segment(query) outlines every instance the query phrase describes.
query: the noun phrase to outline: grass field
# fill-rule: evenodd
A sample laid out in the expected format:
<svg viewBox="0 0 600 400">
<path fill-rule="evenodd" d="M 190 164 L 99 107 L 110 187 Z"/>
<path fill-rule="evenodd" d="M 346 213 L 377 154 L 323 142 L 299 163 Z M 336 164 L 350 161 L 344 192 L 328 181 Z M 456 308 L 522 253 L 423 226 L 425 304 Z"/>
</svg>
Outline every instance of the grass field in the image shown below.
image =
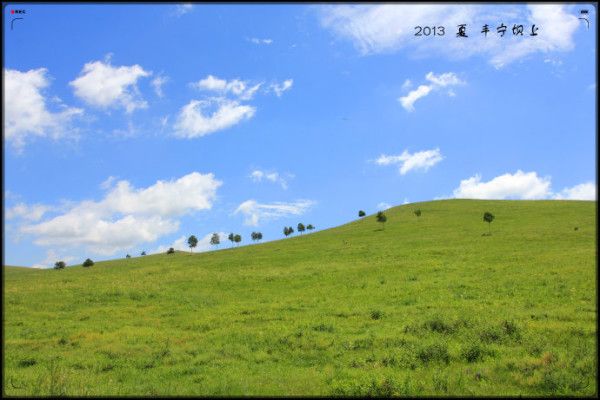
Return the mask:
<svg viewBox="0 0 600 400">
<path fill-rule="evenodd" d="M 444 200 L 405 205 L 388 210 L 384 231 L 373 215 L 339 227 L 267 243 L 197 254 L 182 253 L 155 255 L 96 263 L 92 268 L 69 267 L 64 270 L 38 270 L 4 267 L 4 395 L 513 395 L 593 395 L 597 394 L 596 290 L 596 201 L 506 201 Z M 481 216 L 486 210 L 495 214 L 491 236 L 481 236 L 489 230 Z M 419 219 L 412 213 L 417 207 L 423 211 Z"/>
</svg>

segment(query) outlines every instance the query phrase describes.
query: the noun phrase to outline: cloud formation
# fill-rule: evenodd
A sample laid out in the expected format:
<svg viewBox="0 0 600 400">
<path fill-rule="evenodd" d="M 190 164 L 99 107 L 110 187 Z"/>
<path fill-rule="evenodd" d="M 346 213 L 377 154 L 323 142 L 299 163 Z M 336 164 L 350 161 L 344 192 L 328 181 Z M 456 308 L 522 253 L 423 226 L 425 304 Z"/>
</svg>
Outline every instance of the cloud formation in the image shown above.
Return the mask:
<svg viewBox="0 0 600 400">
<path fill-rule="evenodd" d="M 507 173 L 494 178 L 487 182 L 482 182 L 480 174 L 461 181 L 459 187 L 453 191 L 454 197 L 459 198 L 488 199 L 540 199 L 547 198 L 551 192 L 550 191 L 551 182 L 550 178 L 542 178 L 538 176 L 536 172 L 524 172 L 520 170 L 513 174 Z"/>
<path fill-rule="evenodd" d="M 177 5 L 176 5 L 174 11 L 173 9 L 172 15 L 176 17 L 180 17 L 192 11 L 194 6 L 190 3 L 185 3 Z"/>
<path fill-rule="evenodd" d="M 270 89 L 274 91 L 277 96 L 277 97 L 281 97 L 284 92 L 290 89 L 293 85 L 293 79 L 288 79 L 283 82 L 279 84 L 275 83 L 270 85 Z"/>
<path fill-rule="evenodd" d="M 405 109 L 410 112 L 414 111 L 414 104 L 417 100 L 426 96 L 434 90 L 451 86 L 460 85 L 465 83 L 464 81 L 460 80 L 456 74 L 451 72 L 435 75 L 432 71 L 426 74 L 425 79 L 431 83 L 421 85 L 404 96 L 400 97 L 398 100 Z M 454 91 L 448 91 L 448 95 L 455 96 Z M 402 86 L 407 88 L 411 86 L 406 84 L 408 80 Z"/>
<path fill-rule="evenodd" d="M 271 39 L 249 38 L 251 39 L 247 39 L 251 42 L 258 45 L 269 45 L 273 43 L 273 40 Z"/>
<path fill-rule="evenodd" d="M 175 232 L 179 227 L 178 217 L 198 211 L 210 209 L 216 197 L 216 192 L 222 183 L 214 178 L 213 174 L 202 174 L 194 172 L 177 179 L 169 181 L 158 181 L 147 188 L 135 189 L 129 182 L 122 180 L 107 188 L 107 193 L 101 201 L 84 201 L 73 204 L 64 213 L 36 224 L 25 225 L 21 229 L 22 233 L 35 236 L 34 243 L 46 246 L 85 246 L 87 250 L 104 255 L 111 255 L 118 251 L 129 249 L 141 243 L 152 242 L 164 235 Z"/>
<path fill-rule="evenodd" d="M 25 72 L 9 69 L 4 69 L 4 108 L 5 118 L 4 135 L 5 139 L 13 144 L 17 149 L 21 150 L 30 136 L 44 137 L 50 137 L 54 139 L 75 135 L 76 131 L 71 126 L 71 122 L 74 117 L 83 114 L 83 109 L 65 106 L 58 98 L 54 98 L 58 105 L 59 111 L 52 112 L 48 109 L 47 100 L 43 93 L 44 89 L 50 85 L 50 81 L 47 75 L 47 68 L 37 68 Z"/>
<path fill-rule="evenodd" d="M 158 76 L 152 80 L 151 83 L 157 96 L 161 98 L 163 97 L 163 95 L 162 86 L 169 81 L 169 78 L 164 76 Z"/>
<path fill-rule="evenodd" d="M 278 183 L 283 189 L 287 189 L 288 187 L 286 178 L 285 178 L 275 171 L 271 172 L 256 169 L 251 172 L 250 177 L 254 182 L 261 182 L 264 180 L 274 183 Z M 285 175 L 290 179 L 294 176 L 290 174 Z"/>
<path fill-rule="evenodd" d="M 208 75 L 206 78 L 190 84 L 195 89 L 217 92 L 220 95 L 232 94 L 243 100 L 250 100 L 263 83 L 258 83 L 254 85 L 250 86 L 249 82 L 238 79 L 228 80 L 218 78 L 212 75 Z"/>
<path fill-rule="evenodd" d="M 294 202 L 284 203 L 286 202 L 276 202 L 268 204 L 262 204 L 252 199 L 246 201 L 239 205 L 234 214 L 242 213 L 245 217 L 244 225 L 258 226 L 262 220 L 270 220 L 277 219 L 293 215 L 302 215 L 316 203 L 311 200 L 298 200 Z"/>
<path fill-rule="evenodd" d="M 107 57 L 106 61 L 95 61 L 86 63 L 80 73 L 79 77 L 69 83 L 74 88 L 74 94 L 89 105 L 104 109 L 111 107 L 121 107 L 128 113 L 132 113 L 135 109 L 147 108 L 147 102 L 140 96 L 137 86 L 137 81 L 141 78 L 150 76 L 152 72 L 146 71 L 139 65 L 113 67 L 110 63 L 110 57 Z"/>
<path fill-rule="evenodd" d="M 256 108 L 248 105 L 243 105 L 236 101 L 228 100 L 224 98 L 211 98 L 204 100 L 192 100 L 181 109 L 175 124 L 175 136 L 182 138 L 192 138 L 201 137 L 217 131 L 231 127 L 254 116 Z M 212 107 L 213 111 L 209 111 Z"/>
<path fill-rule="evenodd" d="M 595 182 L 587 182 L 585 183 L 579 184 L 569 188 L 564 188 L 561 192 L 554 194 L 553 198 L 560 200 L 597 200 L 597 188 Z"/>
<path fill-rule="evenodd" d="M 262 82 L 252 84 L 248 81 L 239 79 L 225 80 L 212 75 L 209 75 L 200 81 L 189 83 L 192 88 L 205 92 L 209 92 L 216 97 L 207 96 L 200 100 L 194 99 L 180 109 L 177 119 L 174 125 L 174 136 L 181 138 L 195 138 L 229 128 L 253 117 L 257 107 L 242 103 L 252 100 L 263 84 Z M 273 91 L 279 96 L 291 87 L 293 81 L 291 79 L 280 85 L 270 86 L 262 92 L 267 93 Z"/>
<path fill-rule="evenodd" d="M 573 12 L 578 9 L 573 5 L 549 4 L 522 5 L 506 4 L 493 7 L 476 4 L 423 4 L 376 4 L 374 5 L 338 5 L 321 8 L 320 18 L 323 27 L 329 30 L 337 37 L 346 40 L 350 40 L 362 55 L 397 52 L 406 50 L 418 56 L 435 56 L 442 55 L 452 59 L 484 55 L 495 68 L 501 68 L 515 61 L 536 53 L 562 52 L 571 50 L 574 46 L 574 34 L 580 24 Z M 530 30 L 532 23 L 541 29 L 536 36 L 530 36 L 528 31 L 523 37 L 499 36 L 494 28 L 503 21 L 511 21 L 522 23 Z M 432 39 L 415 37 L 415 26 L 445 26 L 445 34 Z M 461 24 L 466 24 L 468 40 L 459 40 L 455 37 L 456 27 Z M 490 32 L 486 37 L 479 32 L 486 23 L 490 25 Z"/>
<path fill-rule="evenodd" d="M 41 219 L 45 213 L 49 211 L 51 207 L 41 204 L 28 205 L 21 202 L 10 208 L 6 210 L 5 218 L 8 220 L 20 218 L 30 221 L 36 221 Z"/>
<path fill-rule="evenodd" d="M 443 160 L 443 157 L 440 152 L 439 147 L 435 149 L 428 150 L 412 153 L 412 154 L 405 150 L 399 155 L 388 155 L 382 154 L 375 162 L 379 165 L 385 166 L 399 164 L 399 173 L 402 175 L 414 170 L 419 170 L 426 171 L 433 166 Z"/>
</svg>

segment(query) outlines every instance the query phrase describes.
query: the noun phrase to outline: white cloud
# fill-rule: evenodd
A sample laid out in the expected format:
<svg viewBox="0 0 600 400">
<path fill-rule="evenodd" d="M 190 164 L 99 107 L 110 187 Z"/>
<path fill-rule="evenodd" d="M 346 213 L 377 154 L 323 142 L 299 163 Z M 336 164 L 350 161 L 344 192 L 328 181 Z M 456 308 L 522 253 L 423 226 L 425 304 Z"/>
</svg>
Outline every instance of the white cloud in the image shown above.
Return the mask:
<svg viewBox="0 0 600 400">
<path fill-rule="evenodd" d="M 401 155 L 386 155 L 382 154 L 375 162 L 379 165 L 386 165 L 399 164 L 399 171 L 402 176 L 413 170 L 419 170 L 426 171 L 431 167 L 443 160 L 443 157 L 440 152 L 439 147 L 435 149 L 422 151 L 411 154 L 406 149 Z"/>
<path fill-rule="evenodd" d="M 414 103 L 419 99 L 428 95 L 431 91 L 448 86 L 460 85 L 465 83 L 464 81 L 460 80 L 456 74 L 451 72 L 435 75 L 432 71 L 426 74 L 425 79 L 431 83 L 428 85 L 420 85 L 417 89 L 410 91 L 407 95 L 403 96 L 398 99 L 403 107 L 410 112 L 414 111 Z M 455 94 L 452 90 L 448 90 L 448 96 L 455 96 Z M 402 86 L 407 86 L 406 83 Z"/>
<path fill-rule="evenodd" d="M 410 92 L 405 96 L 401 97 L 398 99 L 401 103 L 404 108 L 408 111 L 414 111 L 414 103 L 419 99 L 428 95 L 431 91 L 433 87 L 426 85 L 420 85 L 418 88 Z"/>
<path fill-rule="evenodd" d="M 5 218 L 8 220 L 17 218 L 21 218 L 30 221 L 36 221 L 41 219 L 45 213 L 52 209 L 52 208 L 42 204 L 35 204 L 30 206 L 24 203 L 19 203 L 14 206 L 6 210 Z"/>
<path fill-rule="evenodd" d="M 461 181 L 459 187 L 453 191 L 454 197 L 459 198 L 490 199 L 540 199 L 547 198 L 551 193 L 550 188 L 551 182 L 550 178 L 542 178 L 538 176 L 536 172 L 524 172 L 520 170 L 513 174 L 508 173 L 494 178 L 487 182 L 482 182 L 480 174 Z"/>
<path fill-rule="evenodd" d="M 162 98 L 164 94 L 163 95 L 162 87 L 165 83 L 169 81 L 169 78 L 164 76 L 158 76 L 152 80 L 151 83 L 157 96 Z"/>
<path fill-rule="evenodd" d="M 100 184 L 100 188 L 106 190 L 110 188 L 117 179 L 118 178 L 114 176 L 110 176 Z"/>
<path fill-rule="evenodd" d="M 272 39 L 268 39 L 250 38 L 249 41 L 255 44 L 259 44 L 258 45 L 264 44 L 269 45 L 273 43 L 273 41 Z"/>
<path fill-rule="evenodd" d="M 436 75 L 432 72 L 427 73 L 425 78 L 429 81 L 436 86 L 443 87 L 453 85 L 464 84 L 464 82 L 459 79 L 455 74 L 451 72 L 438 75 Z"/>
<path fill-rule="evenodd" d="M 36 244 L 48 246 L 56 245 L 65 246 L 84 246 L 90 251 L 105 255 L 113 254 L 117 251 L 128 249 L 138 244 L 155 241 L 162 236 L 176 231 L 180 227 L 177 217 L 197 211 L 210 209 L 216 197 L 216 192 L 222 183 L 214 178 L 213 174 L 202 174 L 195 171 L 176 180 L 166 181 L 157 181 L 154 185 L 140 189 L 135 189 L 126 181 L 120 181 L 110 189 L 101 201 L 84 201 L 71 205 L 65 213 L 37 224 L 26 225 L 21 228 L 22 233 L 34 235 Z"/>
<path fill-rule="evenodd" d="M 184 138 L 192 138 L 204 136 L 214 132 L 228 128 L 237 124 L 244 120 L 252 118 L 256 110 L 253 106 L 243 105 L 238 102 L 222 98 L 212 98 L 205 100 L 192 100 L 180 110 L 175 126 L 175 135 Z M 205 111 L 211 107 L 216 108 L 212 113 Z"/>
<path fill-rule="evenodd" d="M 70 127 L 72 117 L 83 114 L 83 109 L 68 107 L 58 100 L 61 110 L 57 112 L 50 112 L 47 107 L 45 97 L 41 91 L 50 84 L 45 67 L 24 72 L 4 68 L 5 95 L 4 100 L 5 125 L 4 135 L 6 140 L 11 142 L 18 149 L 22 149 L 28 136 L 51 137 L 56 139 L 74 134 L 75 130 Z"/>
<path fill-rule="evenodd" d="M 403 84 L 401 88 L 403 89 L 401 90 L 407 90 L 411 88 L 412 86 L 412 81 L 410 79 L 406 79 Z"/>
<path fill-rule="evenodd" d="M 185 236 L 181 236 L 172 243 L 173 244 L 167 245 L 163 245 L 159 246 L 153 250 L 150 251 L 149 254 L 153 254 L 164 253 L 170 248 L 173 248 L 174 250 L 183 251 L 189 251 L 189 248 L 187 244 L 187 238 L 189 238 Z"/>
<path fill-rule="evenodd" d="M 189 3 L 184 3 L 182 4 L 176 5 L 174 10 L 172 14 L 177 17 L 179 17 L 188 13 L 192 11 L 193 9 L 193 4 Z"/>
<path fill-rule="evenodd" d="M 269 204 L 261 204 L 252 199 L 244 202 L 235 210 L 234 214 L 242 213 L 245 217 L 244 224 L 252 226 L 258 226 L 261 220 L 267 220 L 276 219 L 293 215 L 301 215 L 316 203 L 311 200 L 298 200 L 294 202 L 287 203 L 283 202 L 277 202 Z"/>
<path fill-rule="evenodd" d="M 565 188 L 561 191 L 555 194 L 551 189 L 551 177 L 541 177 L 534 171 L 526 173 L 520 170 L 513 174 L 507 173 L 496 177 L 487 182 L 481 182 L 481 175 L 476 175 L 467 179 L 461 180 L 459 187 L 453 190 L 453 196 L 443 196 L 437 197 L 433 200 L 452 198 L 495 199 L 516 199 L 535 200 L 540 199 L 573 200 L 596 200 L 596 184 L 592 181 Z"/>
<path fill-rule="evenodd" d="M 196 82 L 190 83 L 190 86 L 196 89 L 216 93 L 219 97 L 206 97 L 200 100 L 192 100 L 180 110 L 178 118 L 174 125 L 175 136 L 185 138 L 194 138 L 199 137 L 234 126 L 244 120 L 252 118 L 256 111 L 256 107 L 241 102 L 251 100 L 263 84 L 262 82 L 254 84 L 239 79 L 227 80 L 209 74 L 207 77 Z M 293 84 L 291 79 L 280 85 L 272 85 L 262 91 L 267 93 L 273 90 L 279 96 Z"/>
<path fill-rule="evenodd" d="M 486 56 L 492 65 L 499 68 L 534 53 L 542 53 L 567 51 L 573 48 L 574 34 L 579 25 L 578 18 L 569 11 L 578 9 L 573 5 L 568 6 L 557 4 L 535 5 L 523 5 L 505 4 L 491 7 L 477 4 L 459 5 L 425 4 L 427 5 L 381 4 L 377 5 L 338 5 L 321 8 L 321 23 L 338 37 L 350 40 L 363 55 L 401 51 L 406 49 L 418 56 L 436 56 L 441 54 L 450 58 L 462 58 L 480 55 Z M 523 37 L 513 37 L 509 27 L 504 37 L 499 36 L 494 28 L 503 20 L 508 27 L 510 21 L 524 24 L 528 30 Z M 415 26 L 425 26 L 445 26 L 445 35 L 431 38 L 415 37 Z M 468 39 L 462 40 L 455 37 L 456 27 L 460 24 L 466 24 Z M 484 24 L 490 24 L 490 32 L 486 37 L 479 32 Z M 539 28 L 537 37 L 528 36 L 533 23 Z"/>
<path fill-rule="evenodd" d="M 385 202 L 381 202 L 377 205 L 377 209 L 381 211 L 387 210 L 388 209 L 392 207 L 391 205 Z"/>
<path fill-rule="evenodd" d="M 68 267 L 72 261 L 76 259 L 74 256 L 59 255 L 55 250 L 51 249 L 46 252 L 46 258 L 38 263 L 32 265 L 32 268 L 44 269 L 53 268 L 55 263 L 58 261 L 63 261 Z"/>
<path fill-rule="evenodd" d="M 561 191 L 553 196 L 553 199 L 570 200 L 596 200 L 596 184 L 593 182 L 586 182 L 588 183 L 579 184 L 570 188 L 566 188 Z"/>
<path fill-rule="evenodd" d="M 151 72 L 145 71 L 142 67 L 138 65 L 114 67 L 110 64 L 110 58 L 108 57 L 105 62 L 99 61 L 90 62 L 85 64 L 78 78 L 69 83 L 74 89 L 75 95 L 90 105 L 102 108 L 107 108 L 113 106 L 122 106 L 128 114 L 137 109 L 147 107 L 147 102 L 141 98 L 138 92 L 137 83 L 138 79 L 150 76 Z"/>
<path fill-rule="evenodd" d="M 283 83 L 279 84 L 275 83 L 270 86 L 270 90 L 271 88 L 279 98 L 283 93 L 291 88 L 293 84 L 293 79 L 288 79 L 283 82 Z"/>
<path fill-rule="evenodd" d="M 259 83 L 249 87 L 249 82 L 236 79 L 229 81 L 216 77 L 212 75 L 208 75 L 207 77 L 197 82 L 189 83 L 192 87 L 200 90 L 213 91 L 223 95 L 230 93 L 242 100 L 250 100 L 258 90 L 263 83 Z"/>
<path fill-rule="evenodd" d="M 271 172 L 259 170 L 258 169 L 251 172 L 250 177 L 254 182 L 260 182 L 266 180 L 271 182 L 280 184 L 283 189 L 287 189 L 288 187 L 286 178 L 285 178 L 275 171 Z M 290 174 L 287 174 L 288 179 L 294 176 Z"/>
</svg>

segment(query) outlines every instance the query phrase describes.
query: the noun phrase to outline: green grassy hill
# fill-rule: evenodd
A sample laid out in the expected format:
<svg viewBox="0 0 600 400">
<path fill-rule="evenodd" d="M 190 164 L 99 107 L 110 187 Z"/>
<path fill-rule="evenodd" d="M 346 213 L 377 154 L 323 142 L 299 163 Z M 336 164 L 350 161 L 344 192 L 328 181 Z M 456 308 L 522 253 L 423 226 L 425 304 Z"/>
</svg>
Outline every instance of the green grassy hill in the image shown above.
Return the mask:
<svg viewBox="0 0 600 400">
<path fill-rule="evenodd" d="M 502 201 L 444 200 L 390 208 L 384 231 L 372 215 L 336 228 L 263 244 L 198 254 L 175 253 L 99 262 L 91 268 L 74 267 L 63 270 L 27 270 L 4 267 L 4 392 L 9 395 L 167 395 L 498 395 L 596 394 L 596 202 L 572 201 Z M 491 236 L 481 236 L 489 230 L 481 216 L 486 210 L 495 214 Z M 412 213 L 417 207 L 423 211 L 419 219 Z"/>
</svg>

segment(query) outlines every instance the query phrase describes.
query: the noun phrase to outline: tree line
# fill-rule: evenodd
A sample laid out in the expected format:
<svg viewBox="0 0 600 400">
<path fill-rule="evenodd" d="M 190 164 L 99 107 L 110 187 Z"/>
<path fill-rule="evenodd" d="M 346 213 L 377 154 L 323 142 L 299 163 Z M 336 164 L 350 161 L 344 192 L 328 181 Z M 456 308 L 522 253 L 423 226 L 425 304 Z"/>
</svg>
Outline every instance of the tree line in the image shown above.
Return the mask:
<svg viewBox="0 0 600 400">
<path fill-rule="evenodd" d="M 491 212 L 487 211 L 483 215 L 483 221 L 488 223 L 488 233 L 483 236 L 491 236 L 491 224 L 496 217 Z M 378 211 L 375 217 L 377 222 L 382 224 L 382 230 L 385 230 L 385 224 L 387 221 L 387 217 L 383 211 Z M 227 240 L 231 241 L 232 245 L 241 243 L 242 237 L 240 234 L 230 233 Z M 310 223 L 306 226 L 302 223 L 298 223 L 297 230 L 302 235 L 306 230 L 311 231 L 316 228 Z M 198 244 L 198 240 L 195 235 L 191 235 L 187 241 L 191 253 Z M 218 248 L 221 241 L 219 233 L 213 233 L 210 240 L 210 244 Z M 251 232 L 251 240 L 255 242 L 262 240 L 263 236 L 262 232 Z M 286 237 L 294 233 L 294 228 L 285 226 L 282 231 Z M 53 269 L 64 269 L 67 264 L 63 261 L 56 261 Z M 82 264 L 83 267 L 90 267 L 95 264 L 91 259 L 87 258 Z M 421 217 L 422 213 L 420 209 L 412 211 L 417 218 Z M 366 216 L 365 210 L 359 210 L 357 215 L 361 218 Z M 171 255 L 175 252 L 174 248 L 170 247 L 166 253 Z M 146 252 L 142 251 L 140 256 L 145 256 Z M 132 258 L 128 253 L 125 258 Z"/>
</svg>

